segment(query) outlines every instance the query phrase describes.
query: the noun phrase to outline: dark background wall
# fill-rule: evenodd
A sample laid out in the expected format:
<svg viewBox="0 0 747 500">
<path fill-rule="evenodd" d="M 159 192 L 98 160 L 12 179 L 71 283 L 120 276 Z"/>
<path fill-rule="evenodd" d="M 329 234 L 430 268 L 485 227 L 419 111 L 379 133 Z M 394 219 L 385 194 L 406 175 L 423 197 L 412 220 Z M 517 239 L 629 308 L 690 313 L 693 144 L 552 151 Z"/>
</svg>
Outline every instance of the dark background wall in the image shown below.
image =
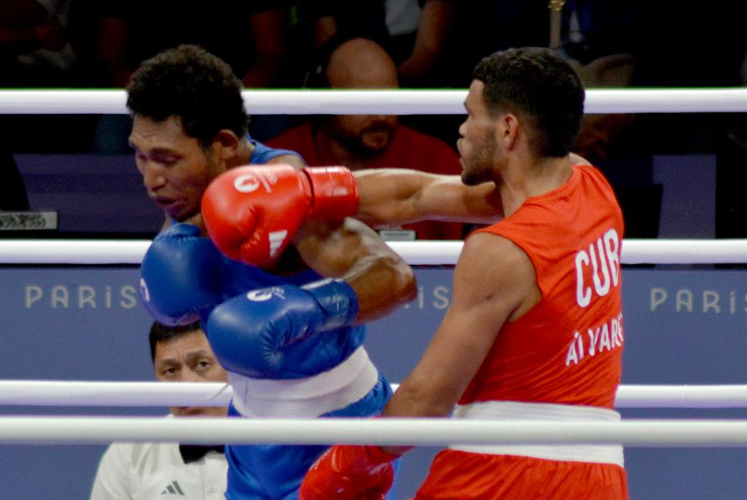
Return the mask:
<svg viewBox="0 0 747 500">
<path fill-rule="evenodd" d="M 743 197 L 734 192 L 747 167 L 747 152 L 739 159 L 740 148 L 732 144 L 730 156 L 709 154 L 689 155 L 684 154 L 631 157 L 603 162 L 600 166 L 617 190 L 626 214 L 626 230 L 628 235 L 640 237 L 693 238 L 712 238 L 716 236 L 715 225 L 717 213 L 725 215 L 733 236 L 747 236 L 747 232 L 740 233 L 738 215 L 742 213 Z M 149 236 L 158 231 L 164 218 L 145 194 L 140 175 L 135 168 L 133 155 L 49 154 L 17 154 L 14 158 L 23 176 L 32 210 L 55 210 L 59 212 L 59 234 L 49 237 L 70 235 L 96 238 L 107 237 L 127 238 Z M 717 173 L 721 182 L 717 183 Z"/>
</svg>

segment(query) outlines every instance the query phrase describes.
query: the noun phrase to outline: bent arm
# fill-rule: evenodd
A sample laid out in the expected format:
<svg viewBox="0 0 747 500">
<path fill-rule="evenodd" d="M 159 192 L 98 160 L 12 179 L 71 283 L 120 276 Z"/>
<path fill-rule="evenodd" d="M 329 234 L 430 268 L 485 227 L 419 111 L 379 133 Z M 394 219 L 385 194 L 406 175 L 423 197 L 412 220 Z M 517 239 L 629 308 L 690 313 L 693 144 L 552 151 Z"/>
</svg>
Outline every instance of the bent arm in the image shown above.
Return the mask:
<svg viewBox="0 0 747 500">
<path fill-rule="evenodd" d="M 458 175 L 437 175 L 409 169 L 370 169 L 354 172 L 360 195 L 360 204 L 358 216 L 361 220 L 373 226 L 388 224 L 401 224 L 427 220 L 435 220 L 451 222 L 468 222 L 482 224 L 493 223 L 503 215 L 500 194 L 495 184 L 487 183 L 476 186 L 465 186 Z"/>
<path fill-rule="evenodd" d="M 355 323 L 365 323 L 385 316 L 413 299 L 416 294 L 416 284 L 414 274 L 409 265 L 377 236 L 375 232 L 357 220 L 348 218 L 341 222 L 315 220 L 306 222 L 294 238 L 294 243 L 301 257 L 310 267 L 323 276 L 344 279 L 355 291 L 359 301 L 359 313 Z"/>
<path fill-rule="evenodd" d="M 516 319 L 538 301 L 534 269 L 528 257 L 510 241 L 494 235 L 476 234 L 467 241 L 455 270 L 453 289 L 453 301 L 442 323 L 419 363 L 401 385 L 384 410 L 384 416 L 411 417 L 445 416 L 449 414 L 485 359 L 504 323 Z M 406 448 L 383 448 L 393 453 L 402 453 Z"/>
</svg>

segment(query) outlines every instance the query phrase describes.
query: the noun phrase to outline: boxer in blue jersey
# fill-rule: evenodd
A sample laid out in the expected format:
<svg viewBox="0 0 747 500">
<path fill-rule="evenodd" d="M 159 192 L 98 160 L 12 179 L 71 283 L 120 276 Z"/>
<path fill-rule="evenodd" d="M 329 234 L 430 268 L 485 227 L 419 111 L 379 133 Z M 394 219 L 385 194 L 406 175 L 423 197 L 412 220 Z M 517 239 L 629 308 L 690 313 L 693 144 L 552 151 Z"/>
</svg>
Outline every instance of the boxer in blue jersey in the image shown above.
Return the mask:
<svg viewBox="0 0 747 500">
<path fill-rule="evenodd" d="M 367 227 L 352 219 L 306 222 L 273 249 L 288 248 L 263 269 L 225 257 L 206 236 L 200 206 L 203 195 L 211 181 L 228 170 L 248 164 L 284 164 L 303 169 L 303 161 L 293 152 L 268 148 L 247 136 L 248 119 L 241 96 L 241 84 L 222 61 L 195 46 L 180 46 L 146 61 L 134 74 L 128 88 L 128 107 L 134 119 L 130 140 L 148 194 L 166 214 L 169 226 L 153 240 L 141 267 L 141 295 L 145 306 L 158 322 L 180 325 L 200 318 L 216 356 L 227 371 L 235 393 L 228 414 L 243 417 L 310 418 L 325 416 L 369 416 L 379 414 L 392 390 L 367 357 L 362 345 L 365 337 L 362 323 L 386 315 L 414 297 L 415 285 L 411 268 Z M 294 499 L 306 471 L 326 446 L 228 446 L 228 499 Z"/>
</svg>

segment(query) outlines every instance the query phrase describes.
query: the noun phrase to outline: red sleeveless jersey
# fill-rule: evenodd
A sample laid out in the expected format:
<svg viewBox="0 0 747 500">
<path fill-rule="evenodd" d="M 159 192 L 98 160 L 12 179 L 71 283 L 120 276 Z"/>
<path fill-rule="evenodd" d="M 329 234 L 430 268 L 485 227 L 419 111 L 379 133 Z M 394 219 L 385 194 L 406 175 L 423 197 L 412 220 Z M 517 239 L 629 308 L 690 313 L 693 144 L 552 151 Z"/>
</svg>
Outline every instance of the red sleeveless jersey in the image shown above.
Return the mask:
<svg viewBox="0 0 747 500">
<path fill-rule="evenodd" d="M 503 325 L 488 355 L 460 400 L 460 404 L 494 400 L 582 405 L 613 408 L 615 395 L 620 380 L 623 339 L 620 256 L 623 233 L 623 217 L 612 188 L 600 172 L 591 166 L 576 165 L 568 182 L 551 192 L 527 199 L 515 213 L 494 225 L 478 230 L 508 238 L 526 253 L 535 268 L 537 284 L 542 295 L 541 300 L 519 319 Z"/>
</svg>

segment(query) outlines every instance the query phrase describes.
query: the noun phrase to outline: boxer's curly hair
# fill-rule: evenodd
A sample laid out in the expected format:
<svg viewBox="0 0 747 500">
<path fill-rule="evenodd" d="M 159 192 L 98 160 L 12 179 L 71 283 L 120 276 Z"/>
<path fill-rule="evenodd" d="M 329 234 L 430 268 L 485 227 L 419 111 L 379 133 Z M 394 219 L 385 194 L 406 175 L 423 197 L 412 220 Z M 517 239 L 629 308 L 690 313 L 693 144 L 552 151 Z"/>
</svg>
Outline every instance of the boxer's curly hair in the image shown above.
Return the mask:
<svg viewBox="0 0 747 500">
<path fill-rule="evenodd" d="M 560 157 L 568 153 L 580 130 L 583 114 L 585 93 L 583 84 L 575 70 L 560 54 L 548 48 L 527 47 L 497 52 L 483 59 L 476 67 L 473 73 L 473 79 L 484 82 L 483 99 L 492 116 L 509 111 L 530 122 L 535 146 L 535 152 L 541 156 Z"/>
<path fill-rule="evenodd" d="M 221 129 L 230 129 L 240 138 L 247 135 L 249 120 L 241 94 L 243 86 L 228 64 L 197 45 L 182 45 L 175 48 L 166 50 L 145 61 L 132 76 L 127 88 L 127 106 L 131 113 L 161 122 L 173 116 L 179 118 L 185 134 L 198 140 L 202 147 L 207 147 Z"/>
</svg>

